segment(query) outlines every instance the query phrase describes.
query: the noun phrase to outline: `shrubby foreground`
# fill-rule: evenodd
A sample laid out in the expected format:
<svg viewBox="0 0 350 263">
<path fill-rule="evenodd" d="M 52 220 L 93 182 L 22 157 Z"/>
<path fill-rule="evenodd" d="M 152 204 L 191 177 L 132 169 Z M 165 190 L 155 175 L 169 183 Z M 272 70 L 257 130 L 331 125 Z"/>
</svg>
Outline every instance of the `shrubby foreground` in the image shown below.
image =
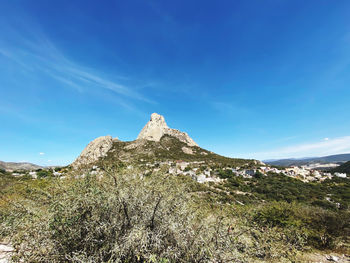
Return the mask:
<svg viewBox="0 0 350 263">
<path fill-rule="evenodd" d="M 333 214 L 320 208 L 313 210 L 309 207 L 280 202 L 272 202 L 264 205 L 240 207 L 230 204 L 224 204 L 210 192 L 210 188 L 200 185 L 185 177 L 164 175 L 160 173 L 143 177 L 135 176 L 138 171 L 107 171 L 103 178 L 89 175 L 84 178 L 62 180 L 50 178 L 17 183 L 5 188 L 1 203 L 1 238 L 9 240 L 15 246 L 14 262 L 172 262 L 294 262 L 298 253 L 315 244 L 324 241 L 324 246 L 334 246 L 345 235 L 349 225 L 333 224 Z M 349 215 L 344 213 L 343 223 L 348 221 Z M 328 230 L 331 223 L 335 229 Z M 316 214 L 318 219 L 312 220 Z"/>
</svg>

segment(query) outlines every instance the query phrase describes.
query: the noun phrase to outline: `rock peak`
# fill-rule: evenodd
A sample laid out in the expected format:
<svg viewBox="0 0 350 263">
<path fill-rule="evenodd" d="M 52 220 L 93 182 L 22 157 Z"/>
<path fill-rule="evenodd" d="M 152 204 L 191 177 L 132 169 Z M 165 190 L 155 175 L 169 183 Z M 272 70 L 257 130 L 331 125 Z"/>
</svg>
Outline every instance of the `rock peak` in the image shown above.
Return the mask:
<svg viewBox="0 0 350 263">
<path fill-rule="evenodd" d="M 77 168 L 85 166 L 95 162 L 100 158 L 106 156 L 108 151 L 110 150 L 113 144 L 113 138 L 109 135 L 107 136 L 102 136 L 95 139 L 87 145 L 78 158 L 72 163 L 72 167 L 76 169 Z"/>
<path fill-rule="evenodd" d="M 187 133 L 174 129 L 168 127 L 163 116 L 156 113 L 152 113 L 149 121 L 143 128 L 137 138 L 137 140 L 146 140 L 159 142 L 163 135 L 167 135 L 171 136 L 188 145 L 182 147 L 182 151 L 188 154 L 192 154 L 192 149 L 188 147 L 198 146 L 188 135 Z M 92 164 L 98 162 L 102 158 L 106 157 L 109 151 L 114 151 L 113 144 L 121 141 L 117 138 L 113 138 L 109 135 L 107 136 L 102 136 L 95 139 L 88 144 L 79 156 L 71 165 L 73 169 L 83 168 L 87 167 Z M 132 149 L 135 144 L 137 145 L 140 141 L 136 142 L 125 147 L 125 149 Z"/>
<path fill-rule="evenodd" d="M 154 141 L 159 141 L 160 139 L 165 133 L 168 128 L 168 127 L 163 116 L 156 113 L 152 113 L 150 120 L 144 127 L 141 131 L 137 138 L 138 139 L 144 139 Z"/>
<path fill-rule="evenodd" d="M 159 114 L 155 113 L 153 113 L 152 112 L 150 121 L 157 121 L 164 122 L 165 124 L 165 120 L 163 116 Z"/>
<path fill-rule="evenodd" d="M 164 135 L 169 135 L 175 137 L 181 141 L 185 143 L 190 146 L 198 146 L 188 135 L 187 133 L 172 129 L 168 127 L 163 116 L 156 113 L 152 113 L 151 116 L 150 120 L 144 127 L 141 131 L 137 138 L 138 139 L 144 139 L 152 141 L 160 141 L 161 137 Z"/>
</svg>

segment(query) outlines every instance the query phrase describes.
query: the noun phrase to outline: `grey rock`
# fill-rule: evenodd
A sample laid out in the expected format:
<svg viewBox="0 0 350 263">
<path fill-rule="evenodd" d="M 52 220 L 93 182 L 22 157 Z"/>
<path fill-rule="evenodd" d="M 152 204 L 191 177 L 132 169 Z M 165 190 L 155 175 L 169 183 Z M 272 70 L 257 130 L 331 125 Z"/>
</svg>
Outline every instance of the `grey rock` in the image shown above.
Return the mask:
<svg viewBox="0 0 350 263">
<path fill-rule="evenodd" d="M 14 248 L 8 244 L 4 244 L 0 243 L 0 263 L 6 263 L 10 262 L 11 254 L 14 252 Z"/>
<path fill-rule="evenodd" d="M 339 260 L 340 258 L 336 256 L 330 255 L 331 256 L 326 256 L 327 260 L 330 261 L 335 262 L 339 262 Z"/>
<path fill-rule="evenodd" d="M 72 168 L 76 169 L 83 166 L 89 165 L 99 160 L 99 158 L 106 156 L 108 152 L 112 147 L 113 143 L 113 139 L 112 137 L 108 135 L 109 136 L 102 136 L 97 138 L 88 144 L 77 159 L 72 163 Z"/>
<path fill-rule="evenodd" d="M 193 152 L 191 148 L 187 147 L 183 146 L 185 147 L 182 147 L 182 151 L 187 154 L 193 154 Z"/>
<path fill-rule="evenodd" d="M 153 141 L 160 141 L 161 137 L 165 135 L 169 135 L 176 138 L 182 142 L 186 143 L 189 146 L 198 146 L 193 140 L 193 139 L 189 137 L 187 133 L 179 131 L 179 130 L 169 128 L 167 125 L 163 116 L 156 113 L 153 113 L 150 120 L 144 127 L 141 131 L 137 138 L 138 140 L 143 139 Z"/>
</svg>

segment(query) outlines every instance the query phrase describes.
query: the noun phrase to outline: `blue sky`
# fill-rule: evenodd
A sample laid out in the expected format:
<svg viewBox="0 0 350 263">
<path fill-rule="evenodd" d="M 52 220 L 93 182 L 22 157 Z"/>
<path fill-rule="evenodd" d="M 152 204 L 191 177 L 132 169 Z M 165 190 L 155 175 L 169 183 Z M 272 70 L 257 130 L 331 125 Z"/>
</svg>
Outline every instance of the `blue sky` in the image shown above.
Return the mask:
<svg viewBox="0 0 350 263">
<path fill-rule="evenodd" d="M 72 162 L 86 145 L 96 137 L 109 134 L 122 140 L 134 140 L 153 112 L 164 115 L 169 126 L 187 132 L 202 147 L 226 156 L 263 159 L 311 156 L 350 152 L 350 1 L 313 0 L 199 1 L 120 1 L 38 0 L 34 1 L 0 0 L 0 161 L 28 161 L 44 165 L 56 164 L 60 165 Z"/>
</svg>

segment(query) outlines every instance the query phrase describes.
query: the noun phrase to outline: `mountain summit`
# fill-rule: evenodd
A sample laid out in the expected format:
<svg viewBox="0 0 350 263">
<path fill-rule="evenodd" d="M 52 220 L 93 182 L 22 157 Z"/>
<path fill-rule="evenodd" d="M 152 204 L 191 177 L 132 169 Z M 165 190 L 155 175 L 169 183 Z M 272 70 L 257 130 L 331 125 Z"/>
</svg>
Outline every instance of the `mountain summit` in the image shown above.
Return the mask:
<svg viewBox="0 0 350 263">
<path fill-rule="evenodd" d="M 167 130 L 169 129 L 167 125 L 163 116 L 156 113 L 153 113 L 150 120 L 144 127 L 141 131 L 137 138 L 138 139 L 143 139 L 155 141 L 159 141 L 166 131 Z"/>
<path fill-rule="evenodd" d="M 88 168 L 95 165 L 103 166 L 107 164 L 114 164 L 119 162 L 126 163 L 152 163 L 156 161 L 177 161 L 175 160 L 189 161 L 223 163 L 232 165 L 237 164 L 241 165 L 252 162 L 249 160 L 234 159 L 221 156 L 207 150 L 201 148 L 189 137 L 187 133 L 174 129 L 168 127 L 163 116 L 153 112 L 149 121 L 141 131 L 136 140 L 132 141 L 121 141 L 110 136 L 105 136 L 99 137 L 89 143 L 79 156 L 71 165 L 74 169 L 83 168 Z"/>
<path fill-rule="evenodd" d="M 187 133 L 179 131 L 179 130 L 169 128 L 167 125 L 163 116 L 156 113 L 153 113 L 150 120 L 144 127 L 141 131 L 137 138 L 138 140 L 140 139 L 144 139 L 152 141 L 160 141 L 160 140 L 164 135 L 168 135 L 176 138 L 185 143 L 189 146 L 198 146 L 188 135 Z"/>
</svg>

